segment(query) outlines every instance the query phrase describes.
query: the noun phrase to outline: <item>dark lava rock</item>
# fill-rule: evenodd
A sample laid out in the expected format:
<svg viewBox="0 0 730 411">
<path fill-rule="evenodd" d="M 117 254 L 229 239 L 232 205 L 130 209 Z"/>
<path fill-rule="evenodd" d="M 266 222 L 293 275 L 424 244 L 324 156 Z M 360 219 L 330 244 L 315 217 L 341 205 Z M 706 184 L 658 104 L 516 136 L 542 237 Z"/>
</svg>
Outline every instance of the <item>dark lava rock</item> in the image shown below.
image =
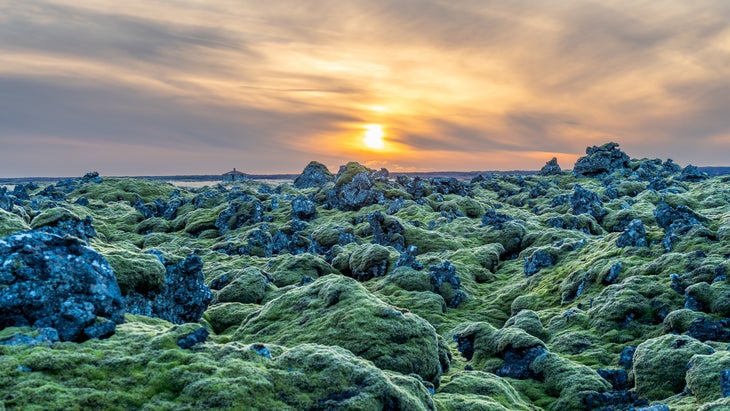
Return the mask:
<svg viewBox="0 0 730 411">
<path fill-rule="evenodd" d="M 178 210 L 185 202 L 184 200 L 177 198 L 167 202 L 162 199 L 157 199 L 153 202 L 149 204 L 144 204 L 141 199 L 138 197 L 132 206 L 143 215 L 144 219 L 155 217 L 161 217 L 170 220 L 174 219 Z"/>
<path fill-rule="evenodd" d="M 461 289 L 460 279 L 456 272 L 455 267 L 448 261 L 444 261 L 437 265 L 433 265 L 429 267 L 431 278 L 431 283 L 434 287 L 435 292 L 441 294 L 446 302 L 448 307 L 452 308 L 456 308 L 467 295 Z"/>
<path fill-rule="evenodd" d="M 682 171 L 677 180 L 683 181 L 696 182 L 704 180 L 708 178 L 708 175 L 705 173 L 700 171 L 697 167 L 692 165 L 687 165 Z"/>
<path fill-rule="evenodd" d="M 212 298 L 212 294 L 209 288 L 204 284 L 203 261 L 196 255 L 190 255 L 178 264 L 172 264 L 166 261 L 162 256 L 158 255 L 161 261 L 166 266 L 165 285 L 160 293 L 152 293 L 148 295 L 142 295 L 133 291 L 124 298 L 129 313 L 143 315 L 160 318 L 178 324 L 189 322 L 197 322 L 207 308 Z"/>
<path fill-rule="evenodd" d="M 706 218 L 696 213 L 690 208 L 682 204 L 678 205 L 677 207 L 673 207 L 664 201 L 660 201 L 657 205 L 653 213 L 658 225 L 665 229 L 665 236 L 662 243 L 667 251 L 670 251 L 674 243 L 695 226 L 701 225 L 708 220 Z"/>
<path fill-rule="evenodd" d="M 94 171 L 86 173 L 81 179 L 81 183 L 91 183 L 98 184 L 103 182 L 102 176 L 101 178 L 99 174 L 99 173 L 95 171 Z"/>
<path fill-rule="evenodd" d="M 574 192 L 570 199 L 573 214 L 576 215 L 585 214 L 589 214 L 598 220 L 599 220 L 605 216 L 607 212 L 604 208 L 599 196 L 596 192 L 591 191 L 584 188 L 577 183 L 574 188 Z"/>
<path fill-rule="evenodd" d="M 633 219 L 628 225 L 616 241 L 616 245 L 621 248 L 626 247 L 648 247 L 648 243 L 646 239 L 646 232 L 643 223 L 640 219 Z"/>
<path fill-rule="evenodd" d="M 468 183 L 460 181 L 452 177 L 436 177 L 429 180 L 435 192 L 442 194 L 455 194 L 461 196 L 469 196 L 471 193 L 471 185 Z"/>
<path fill-rule="evenodd" d="M 655 404 L 657 405 L 653 405 L 639 408 L 635 408 L 635 411 L 671 411 L 669 407 L 667 405 L 659 404 Z"/>
<path fill-rule="evenodd" d="M 321 187 L 330 182 L 334 181 L 334 177 L 324 164 L 314 161 L 313 161 L 308 164 L 300 175 L 293 182 L 294 187 L 301 189 L 316 187 Z"/>
<path fill-rule="evenodd" d="M 543 268 L 552 266 L 555 262 L 554 257 L 550 254 L 541 250 L 538 250 L 524 260 L 524 271 L 526 276 L 528 277 L 538 272 Z"/>
<path fill-rule="evenodd" d="M 547 176 L 558 175 L 562 174 L 562 170 L 558 163 L 557 159 L 558 158 L 554 157 L 544 165 L 538 173 L 541 176 Z"/>
<path fill-rule="evenodd" d="M 628 370 L 633 367 L 633 357 L 637 347 L 629 346 L 625 346 L 622 350 L 620 354 L 619 353 L 618 365 Z"/>
<path fill-rule="evenodd" d="M 360 208 L 379 203 L 384 199 L 384 194 L 375 187 L 374 179 L 371 172 L 362 172 L 355 175 L 350 182 L 341 185 L 327 191 L 327 202 L 330 208 L 339 208 L 340 210 L 347 211 L 359 210 Z"/>
<path fill-rule="evenodd" d="M 116 324 L 123 323 L 124 309 L 121 293 L 112 269 L 102 255 L 87 246 L 80 240 L 71 236 L 63 237 L 43 232 L 32 231 L 12 235 L 0 240 L 0 329 L 11 326 L 29 326 L 40 329 L 49 327 L 56 329 L 60 340 L 79 342 L 95 337 L 103 337 L 113 334 Z"/>
<path fill-rule="evenodd" d="M 494 373 L 501 377 L 506 377 L 518 379 L 537 379 L 537 375 L 530 369 L 530 364 L 538 357 L 547 353 L 547 350 L 541 346 L 536 346 L 528 348 L 520 349 L 509 348 L 504 351 L 504 364 Z"/>
<path fill-rule="evenodd" d="M 723 397 L 730 397 L 730 369 L 726 369 L 726 370 L 721 371 L 721 390 Z"/>
<path fill-rule="evenodd" d="M 220 213 L 215 222 L 215 226 L 222 233 L 232 230 L 235 230 L 243 226 L 258 223 L 263 221 L 264 213 L 264 207 L 260 200 L 243 197 L 231 202 L 228 208 Z"/>
<path fill-rule="evenodd" d="M 686 335 L 690 336 L 700 341 L 704 342 L 709 340 L 713 341 L 722 342 L 730 341 L 730 329 L 726 328 L 730 325 L 730 319 L 720 320 L 714 320 L 708 317 L 702 317 L 693 321 L 689 326 Z"/>
<path fill-rule="evenodd" d="M 292 200 L 292 205 L 291 218 L 300 220 L 309 221 L 316 217 L 316 206 L 314 202 L 302 196 L 299 196 Z"/>
<path fill-rule="evenodd" d="M 57 235 L 62 237 L 68 235 L 76 237 L 86 242 L 91 238 L 96 236 L 96 232 L 93 226 L 93 217 L 88 216 L 83 219 L 68 218 L 56 220 L 49 224 L 44 226 L 38 227 L 36 231 L 41 231 Z"/>
<path fill-rule="evenodd" d="M 405 249 L 405 228 L 396 220 L 392 218 L 387 218 L 379 211 L 369 214 L 366 218 L 369 224 L 373 234 L 373 242 L 385 246 L 390 246 L 402 253 Z"/>
<path fill-rule="evenodd" d="M 428 192 L 425 186 L 424 182 L 422 178 L 417 176 L 412 179 L 407 176 L 403 175 L 398 175 L 395 181 L 400 185 L 412 196 L 414 200 L 418 200 L 428 195 Z"/>
<path fill-rule="evenodd" d="M 627 390 L 630 388 L 627 371 L 624 369 L 598 369 L 597 372 L 600 376 L 610 383 L 615 390 Z"/>
<path fill-rule="evenodd" d="M 0 189 L 0 209 L 10 212 L 12 212 L 14 205 L 14 199 L 9 195 L 5 186 L 1 186 Z"/>
<path fill-rule="evenodd" d="M 619 144 L 612 142 L 600 146 L 593 146 L 586 149 L 586 156 L 579 158 L 574 166 L 573 173 L 576 177 L 598 177 L 612 173 L 615 171 L 630 168 L 630 158 L 618 148 Z"/>
<path fill-rule="evenodd" d="M 177 344 L 180 348 L 185 349 L 190 349 L 195 345 L 206 341 L 209 335 L 209 332 L 206 327 L 202 327 L 197 330 L 189 334 L 178 339 Z"/>
<path fill-rule="evenodd" d="M 20 334 L 15 334 L 8 338 L 0 340 L 0 345 L 21 346 L 49 345 L 59 341 L 58 331 L 54 328 L 47 327 L 49 328 L 41 328 L 37 330 L 38 334 L 35 338 L 28 335 Z"/>
<path fill-rule="evenodd" d="M 615 284 L 620 274 L 622 266 L 622 263 L 619 261 L 611 266 L 608 275 L 605 276 L 602 282 L 606 285 Z"/>
<path fill-rule="evenodd" d="M 582 399 L 586 410 L 615 411 L 629 411 L 627 410 L 637 411 L 644 408 L 635 408 L 645 406 L 649 404 L 648 400 L 639 396 L 635 391 L 623 390 L 616 390 L 608 392 L 598 393 L 593 392 L 589 393 Z"/>
<path fill-rule="evenodd" d="M 413 245 L 406 247 L 406 250 L 402 251 L 401 254 L 395 263 L 395 268 L 404 266 L 409 267 L 419 271 L 425 268 L 424 267 L 423 263 L 417 261 L 416 257 L 418 254 L 418 248 Z"/>
<path fill-rule="evenodd" d="M 36 196 L 44 197 L 56 201 L 65 201 L 66 197 L 64 192 L 59 190 L 53 185 L 49 185 L 39 192 Z"/>
<path fill-rule="evenodd" d="M 509 222 L 514 220 L 514 218 L 506 214 L 500 213 L 493 209 L 488 209 L 482 219 L 482 226 L 490 226 L 494 228 L 499 230 L 503 228 L 505 223 Z"/>
</svg>

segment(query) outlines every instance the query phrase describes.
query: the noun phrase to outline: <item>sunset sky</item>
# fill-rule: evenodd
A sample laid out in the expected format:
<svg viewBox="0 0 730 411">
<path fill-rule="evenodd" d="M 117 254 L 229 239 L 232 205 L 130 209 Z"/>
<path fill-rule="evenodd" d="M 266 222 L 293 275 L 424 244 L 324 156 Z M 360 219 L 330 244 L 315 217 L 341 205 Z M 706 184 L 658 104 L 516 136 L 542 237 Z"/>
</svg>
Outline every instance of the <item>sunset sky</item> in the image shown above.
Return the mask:
<svg viewBox="0 0 730 411">
<path fill-rule="evenodd" d="M 350 160 L 392 171 L 538 169 L 554 155 L 564 168 L 570 168 L 586 146 L 615 141 L 632 157 L 672 158 L 680 164 L 730 165 L 730 3 L 725 1 L 394 0 L 190 0 L 60 1 L 0 0 L 0 177 L 31 176 L 76 176 L 95 169 L 104 175 L 220 174 L 235 167 L 249 173 L 299 172 L 311 159 L 325 163 L 332 170 Z"/>
</svg>

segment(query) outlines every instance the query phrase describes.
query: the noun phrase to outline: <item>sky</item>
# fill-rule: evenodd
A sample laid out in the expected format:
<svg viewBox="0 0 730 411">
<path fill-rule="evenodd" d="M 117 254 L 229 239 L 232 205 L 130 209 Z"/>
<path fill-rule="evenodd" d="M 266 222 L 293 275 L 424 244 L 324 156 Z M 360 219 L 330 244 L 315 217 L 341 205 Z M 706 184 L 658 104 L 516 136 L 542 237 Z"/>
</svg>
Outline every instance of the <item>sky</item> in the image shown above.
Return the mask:
<svg viewBox="0 0 730 411">
<path fill-rule="evenodd" d="M 730 165 L 730 5 L 729 1 L 551 0 L 271 0 L 57 0 L 0 0 L 0 177 L 41 176 L 78 176 L 95 169 L 104 175 L 220 174 L 233 168 L 250 173 L 298 173 L 313 159 L 335 170 L 350 160 L 395 171 L 536 170 L 553 156 L 568 170 L 587 147 L 615 140 L 631 158 L 671 158 L 682 165 Z"/>
</svg>

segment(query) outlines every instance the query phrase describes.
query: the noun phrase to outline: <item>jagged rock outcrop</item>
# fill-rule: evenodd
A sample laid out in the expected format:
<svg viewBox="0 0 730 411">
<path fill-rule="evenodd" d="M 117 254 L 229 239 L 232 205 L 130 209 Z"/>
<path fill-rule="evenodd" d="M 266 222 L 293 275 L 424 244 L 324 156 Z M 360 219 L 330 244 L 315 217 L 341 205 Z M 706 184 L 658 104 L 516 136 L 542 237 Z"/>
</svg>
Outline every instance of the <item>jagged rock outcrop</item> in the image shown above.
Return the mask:
<svg viewBox="0 0 730 411">
<path fill-rule="evenodd" d="M 207 308 L 213 297 L 209 288 L 204 284 L 203 261 L 197 255 L 190 255 L 182 261 L 176 264 L 167 261 L 159 254 L 160 261 L 166 266 L 165 283 L 162 290 L 158 292 L 150 292 L 146 296 L 135 291 L 130 292 L 124 299 L 129 313 L 159 318 L 178 324 L 189 322 L 196 322 L 200 319 Z"/>
<path fill-rule="evenodd" d="M 541 169 L 538 173 L 541 176 L 547 176 L 560 175 L 562 174 L 562 170 L 558 163 L 557 159 L 558 158 L 554 157 L 547 162 Z"/>
<path fill-rule="evenodd" d="M 326 191 L 327 205 L 331 208 L 337 208 L 344 211 L 358 210 L 364 207 L 382 202 L 385 198 L 383 193 L 376 185 L 376 183 L 387 183 L 388 172 L 385 168 L 378 171 L 369 169 L 355 162 L 351 162 L 341 168 L 335 179 L 335 187 Z"/>
<path fill-rule="evenodd" d="M 638 219 L 633 219 L 615 242 L 618 247 L 647 247 L 648 245 L 646 238 L 646 231 L 642 221 Z"/>
<path fill-rule="evenodd" d="M 600 146 L 593 146 L 586 149 L 586 156 L 579 158 L 574 166 L 573 173 L 575 177 L 600 177 L 607 174 L 610 174 L 616 171 L 630 169 L 630 160 L 628 156 L 618 148 L 619 144 L 611 142 Z"/>
<path fill-rule="evenodd" d="M 333 181 L 334 177 L 324 164 L 314 161 L 312 161 L 306 166 L 301 174 L 297 176 L 293 183 L 294 187 L 301 189 L 316 187 L 321 187 Z"/>
<path fill-rule="evenodd" d="M 396 219 L 389 217 L 387 218 L 379 211 L 366 215 L 366 217 L 373 235 L 373 242 L 380 245 L 392 247 L 402 253 L 405 249 L 405 239 L 404 237 L 405 229 Z"/>
<path fill-rule="evenodd" d="M 0 240 L 0 329 L 12 326 L 30 326 L 36 328 L 54 328 L 61 341 L 81 342 L 91 338 L 103 338 L 114 334 L 116 325 L 123 322 L 124 310 L 121 293 L 112 269 L 101 254 L 88 247 L 78 238 L 68 236 L 64 237 L 40 231 L 31 231 L 12 235 Z"/>
<path fill-rule="evenodd" d="M 297 219 L 305 221 L 310 221 L 316 217 L 316 207 L 315 203 L 307 198 L 302 196 L 299 196 L 292 200 L 292 207 L 291 216 L 293 219 Z"/>
</svg>

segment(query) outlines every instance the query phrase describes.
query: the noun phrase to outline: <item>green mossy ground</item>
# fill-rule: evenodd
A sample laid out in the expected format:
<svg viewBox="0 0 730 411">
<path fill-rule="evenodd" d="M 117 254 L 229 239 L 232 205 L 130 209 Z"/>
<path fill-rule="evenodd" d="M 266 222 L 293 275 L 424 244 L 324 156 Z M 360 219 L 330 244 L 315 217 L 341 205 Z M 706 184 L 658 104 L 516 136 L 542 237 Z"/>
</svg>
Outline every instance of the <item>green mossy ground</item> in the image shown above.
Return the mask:
<svg viewBox="0 0 730 411">
<path fill-rule="evenodd" d="M 174 325 L 146 317 L 128 316 L 109 340 L 32 346 L 0 346 L 0 409 L 369 409 L 519 410 L 582 409 L 587 394 L 610 391 L 610 385 L 595 372 L 600 368 L 619 368 L 618 355 L 626 345 L 638 347 L 630 376 L 636 393 L 674 410 L 728 409 L 719 389 L 719 370 L 730 368 L 726 341 L 699 342 L 686 335 L 693 320 L 703 317 L 721 319 L 730 316 L 730 276 L 723 280 L 718 272 L 730 272 L 730 190 L 727 179 L 715 178 L 696 183 L 668 180 L 669 190 L 645 190 L 647 183 L 629 176 L 608 189 L 597 179 L 577 179 L 566 173 L 557 176 L 493 177 L 472 185 L 472 196 L 440 194 L 425 180 L 422 200 L 393 183 L 376 182 L 386 198 L 402 197 L 404 207 L 388 212 L 389 204 L 375 204 L 354 212 L 324 206 L 327 190 L 346 185 L 366 167 L 350 162 L 336 181 L 321 188 L 297 190 L 287 183 L 275 188 L 252 181 L 230 186 L 183 190 L 165 183 L 133 179 L 106 178 L 102 183 L 84 183 L 55 206 L 15 205 L 11 212 L 0 210 L 0 236 L 68 220 L 78 221 L 91 216 L 97 234 L 89 243 L 110 261 L 124 293 L 156 291 L 164 285 L 164 267 L 150 251 L 156 250 L 173 262 L 195 253 L 203 258 L 207 284 L 215 284 L 213 303 L 198 324 Z M 416 245 L 425 270 L 394 266 L 400 254 L 391 246 L 374 244 L 367 215 L 377 210 L 402 226 L 405 246 Z M 661 243 L 666 233 L 656 222 L 654 209 L 662 200 L 674 206 L 684 204 L 708 220 L 678 238 L 669 252 Z M 542 346 L 547 353 L 531 364 L 539 378 L 519 380 L 495 376 L 508 350 Z M 261 246 L 242 251 L 256 233 L 296 232 L 303 245 L 302 254 L 279 253 L 268 256 Z M 552 204 L 556 196 L 573 195 L 576 184 L 599 194 L 606 214 L 600 217 L 574 213 L 569 202 Z M 454 265 L 465 297 L 457 307 L 447 307 L 453 288 L 435 289 L 428 267 L 446 261 Z M 263 219 L 227 230 L 215 225 L 233 200 L 244 203 L 239 214 L 247 214 L 254 198 L 263 206 Z M 620 225 L 639 218 L 646 228 L 648 247 L 616 247 Z M 183 203 L 173 218 L 145 217 L 133 206 L 178 198 Z M 318 202 L 316 219 L 298 224 L 291 222 L 291 200 L 301 194 Z M 177 338 L 203 325 L 212 333 L 208 341 L 187 351 L 176 347 Z M 539 250 L 553 256 L 554 263 L 527 277 L 524 260 Z M 473 336 L 475 354 L 469 361 L 458 351 L 454 336 Z M 482 225 L 481 218 L 488 209 L 513 217 L 499 226 Z M 701 309 L 697 312 L 685 308 L 685 296 L 672 288 L 671 273 Z M 359 282 L 354 277 L 382 266 L 384 275 Z M 33 335 L 33 329 L 0 330 L 0 341 L 19 333 Z M 81 196 L 89 201 L 87 208 L 74 203 Z M 617 277 L 611 278 L 611 268 L 621 262 Z M 259 353 L 263 343 L 271 358 Z M 557 221 L 571 229 L 554 228 Z"/>
</svg>

